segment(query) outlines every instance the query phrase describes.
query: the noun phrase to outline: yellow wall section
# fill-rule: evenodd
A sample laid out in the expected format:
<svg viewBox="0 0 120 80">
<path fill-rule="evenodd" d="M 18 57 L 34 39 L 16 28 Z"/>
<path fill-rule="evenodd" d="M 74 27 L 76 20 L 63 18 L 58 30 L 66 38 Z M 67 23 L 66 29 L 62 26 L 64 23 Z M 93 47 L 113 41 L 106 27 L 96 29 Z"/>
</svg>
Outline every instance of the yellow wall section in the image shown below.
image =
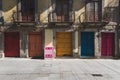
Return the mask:
<svg viewBox="0 0 120 80">
<path fill-rule="evenodd" d="M 4 4 L 2 6 L 3 14 L 5 22 L 11 22 L 12 18 L 11 15 L 12 17 L 12 12 L 18 8 L 16 8 L 17 4 L 17 0 L 2 0 L 2 4 Z"/>
<path fill-rule="evenodd" d="M 78 36 L 78 32 L 75 32 L 75 48 L 74 53 L 78 53 L 78 39 L 79 41 Z"/>
<path fill-rule="evenodd" d="M 79 17 L 81 14 L 81 21 L 85 20 L 84 19 L 85 7 L 85 5 L 84 0 L 73 0 L 73 9 L 75 12 L 75 21 L 78 22 L 79 22 Z"/>
<path fill-rule="evenodd" d="M 44 23 L 48 22 L 48 13 L 49 13 L 51 9 L 50 10 L 51 6 L 51 0 L 38 0 L 38 12 L 40 12 L 40 21 Z"/>
<path fill-rule="evenodd" d="M 49 29 L 46 29 L 45 32 L 45 47 L 53 47 L 53 30 Z"/>
<path fill-rule="evenodd" d="M 116 6 L 116 8 L 119 4 L 119 0 L 103 0 L 104 2 L 104 7 L 109 7 L 107 6 L 114 7 Z"/>
</svg>

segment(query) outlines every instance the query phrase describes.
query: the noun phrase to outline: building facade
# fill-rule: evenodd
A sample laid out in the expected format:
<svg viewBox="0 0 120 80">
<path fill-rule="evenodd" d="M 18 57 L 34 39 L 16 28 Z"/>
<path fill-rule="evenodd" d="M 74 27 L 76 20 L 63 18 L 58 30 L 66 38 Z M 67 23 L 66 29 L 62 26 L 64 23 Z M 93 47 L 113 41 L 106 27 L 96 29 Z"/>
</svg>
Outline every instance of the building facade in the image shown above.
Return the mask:
<svg viewBox="0 0 120 80">
<path fill-rule="evenodd" d="M 119 0 L 11 0 L 0 0 L 0 52 L 0 56 L 3 57 L 16 57 L 37 58 L 44 58 L 44 53 L 45 53 L 44 49 L 47 47 L 51 47 L 53 48 L 53 52 L 54 58 L 68 56 L 80 58 L 108 58 L 119 57 L 120 55 L 120 45 L 119 47 L 120 42 L 119 37 L 120 37 L 119 22 L 120 20 L 118 16 L 120 16 L 119 13 Z"/>
</svg>

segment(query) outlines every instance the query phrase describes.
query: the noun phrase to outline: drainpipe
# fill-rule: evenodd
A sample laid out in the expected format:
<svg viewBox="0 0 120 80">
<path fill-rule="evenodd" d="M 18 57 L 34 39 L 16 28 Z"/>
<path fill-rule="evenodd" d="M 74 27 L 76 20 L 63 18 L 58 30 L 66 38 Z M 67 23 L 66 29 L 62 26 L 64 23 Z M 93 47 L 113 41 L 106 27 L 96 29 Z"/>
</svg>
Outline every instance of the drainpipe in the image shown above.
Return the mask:
<svg viewBox="0 0 120 80">
<path fill-rule="evenodd" d="M 101 54 L 101 50 L 100 52 L 101 47 L 100 44 L 101 44 L 100 39 L 100 30 L 98 28 L 97 33 L 97 37 L 96 35 L 98 44 L 97 47 L 98 47 L 97 50 L 97 56 L 95 57 L 100 58 Z"/>
<path fill-rule="evenodd" d="M 0 43 L 1 41 L 0 48 L 0 58 L 4 58 L 4 34 L 2 30 L 4 30 L 2 28 L 4 27 L 0 26 Z"/>
<path fill-rule="evenodd" d="M 120 17 L 118 17 L 117 20 L 117 25 L 115 29 L 115 39 L 116 37 L 115 42 L 115 57 L 120 58 L 120 54 L 119 51 L 120 53 L 119 46 L 120 48 L 119 43 L 120 45 L 119 40 L 119 27 L 120 21 Z M 118 16 L 120 16 L 120 0 L 119 0 L 118 13 L 119 11 Z"/>
<path fill-rule="evenodd" d="M 115 53 L 114 57 L 116 58 L 119 57 L 119 54 L 118 51 L 119 53 L 118 49 L 119 45 L 118 42 L 119 44 L 118 37 L 118 24 L 115 29 Z"/>
</svg>

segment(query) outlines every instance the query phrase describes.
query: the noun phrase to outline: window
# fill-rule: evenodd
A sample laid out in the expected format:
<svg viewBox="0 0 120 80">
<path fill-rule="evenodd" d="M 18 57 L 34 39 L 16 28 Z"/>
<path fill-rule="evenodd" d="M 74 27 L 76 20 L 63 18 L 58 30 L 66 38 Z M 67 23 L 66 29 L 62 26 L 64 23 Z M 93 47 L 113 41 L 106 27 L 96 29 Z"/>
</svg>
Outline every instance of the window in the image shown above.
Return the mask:
<svg viewBox="0 0 120 80">
<path fill-rule="evenodd" d="M 22 13 L 21 11 L 22 15 L 22 20 L 25 21 L 34 21 L 35 15 L 35 0 L 21 0 L 21 9 Z"/>
<path fill-rule="evenodd" d="M 55 4 L 55 10 L 54 10 L 56 14 L 57 21 L 69 21 L 70 17 L 71 17 L 70 13 L 72 10 L 72 0 L 54 0 Z"/>
<path fill-rule="evenodd" d="M 85 7 L 86 13 L 86 21 L 91 22 L 96 22 L 101 20 L 102 14 L 102 0 L 87 0 L 86 3 L 86 9 Z"/>
</svg>

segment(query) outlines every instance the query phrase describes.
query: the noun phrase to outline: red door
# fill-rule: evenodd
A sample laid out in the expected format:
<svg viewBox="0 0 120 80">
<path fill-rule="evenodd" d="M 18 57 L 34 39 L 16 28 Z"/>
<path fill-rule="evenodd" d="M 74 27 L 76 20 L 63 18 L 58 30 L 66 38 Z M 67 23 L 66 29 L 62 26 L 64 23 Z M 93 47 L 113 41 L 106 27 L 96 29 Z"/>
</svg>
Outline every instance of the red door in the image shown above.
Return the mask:
<svg viewBox="0 0 120 80">
<path fill-rule="evenodd" d="M 104 56 L 113 56 L 114 54 L 114 46 L 115 48 L 114 44 L 115 46 L 114 39 L 114 33 L 102 33 L 102 40 L 101 45 L 102 43 L 101 48 L 101 55 Z"/>
<path fill-rule="evenodd" d="M 42 31 L 41 33 L 39 32 L 31 32 L 29 35 L 29 57 L 36 58 L 44 57 L 42 55 Z"/>
<path fill-rule="evenodd" d="M 5 57 L 19 57 L 20 55 L 20 53 L 19 48 L 20 50 L 19 45 L 20 47 L 19 40 L 19 33 L 17 32 L 7 32 L 3 35 L 5 35 L 4 38 L 4 46 L 5 48 L 4 49 Z"/>
</svg>

